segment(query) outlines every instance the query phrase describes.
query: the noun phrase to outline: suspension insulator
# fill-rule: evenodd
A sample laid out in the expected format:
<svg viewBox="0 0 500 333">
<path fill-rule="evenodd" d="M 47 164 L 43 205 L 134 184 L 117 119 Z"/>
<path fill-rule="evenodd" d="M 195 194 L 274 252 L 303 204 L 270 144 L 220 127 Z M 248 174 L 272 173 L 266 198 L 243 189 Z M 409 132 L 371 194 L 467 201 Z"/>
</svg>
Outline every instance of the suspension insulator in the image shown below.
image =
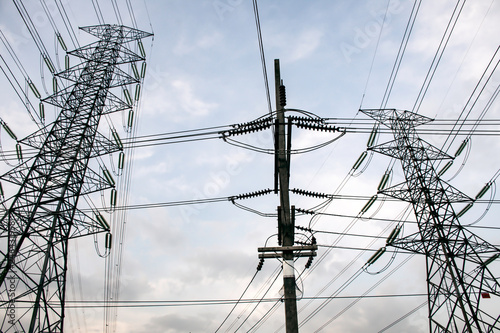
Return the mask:
<svg viewBox="0 0 500 333">
<path fill-rule="evenodd" d="M 38 90 L 32 81 L 29 81 L 28 84 L 30 88 L 34 94 L 37 99 L 40 99 L 41 97 L 41 96 Z"/>
<path fill-rule="evenodd" d="M 133 125 L 134 115 L 134 111 L 131 109 L 129 112 L 128 117 L 127 125 L 130 129 Z"/>
<path fill-rule="evenodd" d="M 141 68 L 141 78 L 144 78 L 146 73 L 146 68 L 147 66 L 146 62 L 143 62 Z"/>
<path fill-rule="evenodd" d="M 304 214 L 313 215 L 317 214 L 312 210 L 308 210 L 299 208 L 295 209 L 297 210 L 297 212 Z"/>
<path fill-rule="evenodd" d="M 326 198 L 330 196 L 327 194 L 315 192 L 308 191 L 294 188 L 294 189 L 289 190 L 293 193 L 306 196 L 318 198 Z"/>
<path fill-rule="evenodd" d="M 492 182 L 488 182 L 481 190 L 477 195 L 476 194 L 475 200 L 482 198 L 490 188 L 492 184 Z"/>
<path fill-rule="evenodd" d="M 58 83 L 56 77 L 53 77 L 53 92 L 56 93 L 58 92 Z"/>
<path fill-rule="evenodd" d="M 22 163 L 23 159 L 22 148 L 20 144 L 18 142 L 16 145 L 16 149 L 17 157 L 20 163 L 21 161 Z"/>
<path fill-rule="evenodd" d="M 438 176 L 440 177 L 452 166 L 453 162 L 453 160 L 449 160 L 451 161 L 448 161 L 446 165 L 438 172 Z"/>
<path fill-rule="evenodd" d="M 141 87 L 141 85 L 139 84 L 136 85 L 135 94 L 135 101 L 138 101 L 140 97 Z"/>
<path fill-rule="evenodd" d="M 311 264 L 312 266 L 313 258 L 315 257 L 311 256 L 310 256 L 305 266 L 306 269 L 310 268 Z"/>
<path fill-rule="evenodd" d="M 131 106 L 132 104 L 133 106 L 133 103 L 129 90 L 125 88 L 124 90 L 124 94 L 127 104 Z"/>
<path fill-rule="evenodd" d="M 0 181 L 0 197 L 4 197 L 4 192 L 3 187 Z"/>
<path fill-rule="evenodd" d="M 136 79 L 139 79 L 140 78 L 139 73 L 137 67 L 138 66 L 134 63 L 132 63 L 131 66 L 133 73 Z"/>
<path fill-rule="evenodd" d="M 102 215 L 100 212 L 96 211 L 95 214 L 96 219 L 99 224 L 106 230 L 109 230 L 110 228 L 110 226 L 106 220 Z"/>
<path fill-rule="evenodd" d="M 55 72 L 55 68 L 51 61 L 48 57 L 44 55 L 43 57 L 44 61 L 46 64 L 46 65 L 51 73 L 54 74 Z"/>
<path fill-rule="evenodd" d="M 124 152 L 120 152 L 118 160 L 118 169 L 122 170 L 124 167 L 125 160 L 125 156 Z"/>
<path fill-rule="evenodd" d="M 384 247 L 382 248 L 381 248 L 373 255 L 369 259 L 367 262 L 367 265 L 371 265 L 372 264 L 381 257 L 386 250 L 386 248 Z"/>
<path fill-rule="evenodd" d="M 461 217 L 469 210 L 470 210 L 473 205 L 473 203 L 469 203 L 468 205 L 463 208 L 460 212 L 456 214 L 456 217 Z"/>
<path fill-rule="evenodd" d="M 66 55 L 65 58 L 65 68 L 67 71 L 70 67 L 70 60 L 69 55 Z"/>
<path fill-rule="evenodd" d="M 116 207 L 117 201 L 117 191 L 116 189 L 112 189 L 111 191 L 110 198 L 110 204 L 112 207 Z"/>
<path fill-rule="evenodd" d="M 105 178 L 109 185 L 114 187 L 115 186 L 115 182 L 110 172 L 107 168 L 103 167 L 102 170 Z"/>
<path fill-rule="evenodd" d="M 115 129 L 112 129 L 112 135 L 115 141 L 115 142 L 121 151 L 122 148 L 123 150 L 123 145 L 121 140 L 118 134 Z"/>
<path fill-rule="evenodd" d="M 265 189 L 267 190 L 262 190 L 254 192 L 247 193 L 238 195 L 237 198 L 240 199 L 248 199 L 248 198 L 261 196 L 267 194 L 268 194 L 273 191 L 270 189 Z"/>
<path fill-rule="evenodd" d="M 401 230 L 401 226 L 396 226 L 392 231 L 388 237 L 386 241 L 386 244 L 389 245 L 397 238 Z"/>
<path fill-rule="evenodd" d="M 43 122 L 45 119 L 45 114 L 44 105 L 41 101 L 39 104 L 39 113 L 40 117 L 42 120 Z"/>
<path fill-rule="evenodd" d="M 138 43 L 139 50 L 142 57 L 145 58 L 146 56 L 146 55 L 143 43 L 141 43 L 143 42 L 139 40 Z"/>
<path fill-rule="evenodd" d="M 58 32 L 57 37 L 58 41 L 61 46 L 61 48 L 65 51 L 67 51 L 67 47 L 61 35 Z"/>
<path fill-rule="evenodd" d="M 264 261 L 264 258 L 261 258 L 257 267 L 257 271 L 260 271 L 262 269 Z"/>
<path fill-rule="evenodd" d="M 284 85 L 280 85 L 279 88 L 279 94 L 280 106 L 286 106 L 286 90 Z"/>
<path fill-rule="evenodd" d="M 378 134 L 378 127 L 374 127 L 371 133 L 367 143 L 367 147 L 371 147 L 374 143 Z"/>
<path fill-rule="evenodd" d="M 379 196 L 376 195 L 372 196 L 362 209 L 361 208 L 360 214 L 364 214 L 365 212 L 369 210 L 370 207 L 374 204 L 378 197 Z"/>
<path fill-rule="evenodd" d="M 391 171 L 386 171 L 383 176 L 377 188 L 378 191 L 382 191 L 386 186 L 390 177 L 391 173 Z"/>
<path fill-rule="evenodd" d="M 352 168 L 354 170 L 358 169 L 359 167 L 362 163 L 366 157 L 367 156 L 367 152 L 365 150 L 358 158 Z"/>
<path fill-rule="evenodd" d="M 463 151 L 468 143 L 469 139 L 465 139 L 461 144 L 455 153 L 455 157 L 459 156 Z"/>
<path fill-rule="evenodd" d="M 6 123 L 2 121 L 2 126 L 8 134 L 13 140 L 17 141 L 17 137 L 14 133 Z"/>
<path fill-rule="evenodd" d="M 111 249 L 112 243 L 112 234 L 108 232 L 107 234 L 106 232 L 105 241 L 105 248 L 107 249 Z"/>
</svg>

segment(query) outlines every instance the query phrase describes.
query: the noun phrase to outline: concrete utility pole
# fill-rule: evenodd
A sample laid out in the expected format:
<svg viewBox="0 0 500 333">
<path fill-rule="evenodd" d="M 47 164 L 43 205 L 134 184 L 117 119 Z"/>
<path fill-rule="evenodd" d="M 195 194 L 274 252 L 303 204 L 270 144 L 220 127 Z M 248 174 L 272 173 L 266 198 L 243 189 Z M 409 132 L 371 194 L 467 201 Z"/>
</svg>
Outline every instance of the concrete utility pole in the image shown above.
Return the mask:
<svg viewBox="0 0 500 333">
<path fill-rule="evenodd" d="M 317 245 L 304 245 L 294 246 L 295 214 L 295 207 L 290 205 L 289 194 L 290 162 L 291 157 L 292 119 L 285 117 L 285 107 L 286 103 L 285 88 L 282 83 L 280 75 L 279 59 L 274 60 L 275 72 L 276 114 L 274 131 L 275 137 L 275 184 L 274 193 L 279 194 L 280 202 L 280 206 L 278 206 L 278 237 L 280 246 L 276 247 L 264 247 L 258 248 L 259 258 L 283 258 L 283 282 L 286 329 L 286 333 L 298 333 L 297 299 L 296 294 L 296 284 L 294 270 L 294 257 L 312 257 L 316 256 Z"/>
<path fill-rule="evenodd" d="M 282 86 L 280 72 L 279 59 L 274 59 L 275 73 L 275 82 L 277 115 L 276 132 L 276 148 L 275 153 L 277 162 L 276 169 L 277 177 L 279 181 L 279 190 L 280 204 L 278 216 L 279 230 L 283 247 L 294 246 L 294 222 L 291 218 L 291 214 L 289 197 L 290 157 L 289 151 L 290 147 L 291 133 L 289 133 L 288 142 L 288 146 L 286 141 L 284 106 L 285 104 L 284 87 L 280 88 Z M 286 333 L 293 333 L 298 332 L 297 304 L 296 303 L 296 285 L 294 273 L 294 255 L 292 250 L 283 250 L 283 268 L 284 296 L 286 323 Z"/>
</svg>

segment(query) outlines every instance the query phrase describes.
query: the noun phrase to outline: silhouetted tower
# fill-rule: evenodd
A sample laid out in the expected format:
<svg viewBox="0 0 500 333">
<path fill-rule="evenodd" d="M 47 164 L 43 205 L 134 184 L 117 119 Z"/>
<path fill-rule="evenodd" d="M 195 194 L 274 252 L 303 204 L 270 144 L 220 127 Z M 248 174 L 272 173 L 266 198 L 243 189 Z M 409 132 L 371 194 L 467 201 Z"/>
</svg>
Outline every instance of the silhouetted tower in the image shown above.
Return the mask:
<svg viewBox="0 0 500 333">
<path fill-rule="evenodd" d="M 387 245 L 426 255 L 429 322 L 431 332 L 491 332 L 500 330 L 500 309 L 486 310 L 480 298 L 491 295 L 500 296 L 500 285 L 488 266 L 499 257 L 500 250 L 474 234 L 461 225 L 452 204 L 460 202 L 472 202 L 470 198 L 438 177 L 433 165 L 436 160 L 450 159 L 451 157 L 418 137 L 415 127 L 432 121 L 432 119 L 411 112 L 392 109 L 369 109 L 361 111 L 392 130 L 395 140 L 368 148 L 369 149 L 401 160 L 406 182 L 384 189 L 380 193 L 411 203 L 417 220 L 419 232 L 393 241 Z"/>
<path fill-rule="evenodd" d="M 131 51 L 127 46 L 130 42 L 137 41 L 152 34 L 119 25 L 100 25 L 80 28 L 98 38 L 96 42 L 68 53 L 83 59 L 82 63 L 56 75 L 75 83 L 43 100 L 61 108 L 60 114 L 51 125 L 25 138 L 22 142 L 38 150 L 36 155 L 0 178 L 19 185 L 20 189 L 13 197 L 7 200 L 9 207 L 0 219 L 0 240 L 3 247 L 0 270 L 0 313 L 4 313 L 0 328 L 0 332 L 63 332 L 68 246 L 68 239 L 96 233 L 109 231 L 109 226 L 99 212 L 87 213 L 77 208 L 81 196 L 115 186 L 108 169 L 93 171 L 89 166 L 89 159 L 121 150 L 121 144 L 110 140 L 98 132 L 98 125 L 103 114 L 132 108 L 130 93 L 124 102 L 109 91 L 110 88 L 140 83 L 139 78 L 133 77 L 120 69 L 119 65 L 144 60 L 144 53 L 141 47 L 141 55 Z"/>
</svg>

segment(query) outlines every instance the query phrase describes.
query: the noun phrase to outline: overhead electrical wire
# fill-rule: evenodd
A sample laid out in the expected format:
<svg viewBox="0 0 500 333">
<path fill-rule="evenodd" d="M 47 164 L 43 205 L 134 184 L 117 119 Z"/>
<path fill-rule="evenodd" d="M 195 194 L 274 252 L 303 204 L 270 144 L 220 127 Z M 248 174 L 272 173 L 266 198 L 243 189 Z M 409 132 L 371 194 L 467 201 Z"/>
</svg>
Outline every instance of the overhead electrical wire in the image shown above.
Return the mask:
<svg viewBox="0 0 500 333">
<path fill-rule="evenodd" d="M 393 274 L 397 271 L 416 255 L 414 253 L 406 258 L 378 281 L 364 292 L 362 295 L 363 297 L 355 300 L 345 307 L 339 312 L 334 316 L 327 321 L 316 330 L 313 332 L 315 333 L 319 332 L 329 325 L 335 320 L 366 296 Z M 322 303 L 328 303 L 332 300 L 327 300 Z M 318 309 L 320 310 L 324 308 L 324 307 Z M 303 321 L 299 327 L 304 323 Z M 349 282 L 346 287 L 351 283 Z M 344 287 L 342 290 L 346 288 Z M 426 296 L 426 294 L 422 294 Z M 315 312 L 316 314 L 319 312 Z"/>
<path fill-rule="evenodd" d="M 111 302 L 112 306 L 133 308 L 140 307 L 178 307 L 193 306 L 216 305 L 231 305 L 237 303 L 248 303 L 252 304 L 261 302 L 266 303 L 280 301 L 282 297 L 271 297 L 269 298 L 260 298 L 236 299 L 203 299 L 181 300 L 124 300 Z M 333 297 L 336 299 L 347 299 L 370 298 L 389 298 L 412 297 L 420 297 L 428 295 L 424 293 L 400 293 L 398 294 L 359 295 L 348 295 Z M 105 306 L 102 301 L 88 300 L 67 300 L 66 302 L 70 308 L 101 308 Z M 333 298 L 330 296 L 321 296 L 317 297 L 304 297 L 303 299 L 323 300 Z M 56 308 L 59 305 L 50 303 Z"/>
<path fill-rule="evenodd" d="M 236 329 L 234 332 L 236 333 L 246 322 L 257 308 L 262 302 L 265 298 L 268 293 L 271 289 L 276 281 L 280 275 L 279 273 L 278 273 L 272 283 L 269 284 L 269 288 L 268 288 L 260 299 L 256 302 L 255 306 L 246 317 L 240 324 Z M 277 300 L 274 300 L 274 302 L 277 302 Z"/>
<path fill-rule="evenodd" d="M 54 71 L 53 62 L 48 51 L 44 43 L 39 34 L 37 29 L 24 5 L 22 1 L 18 0 L 13 0 L 14 4 L 26 26 L 32 38 L 40 52 L 43 59 L 52 74 Z"/>
<path fill-rule="evenodd" d="M 97 17 L 99 24 L 101 24 L 102 25 L 105 21 L 101 10 L 99 4 L 97 0 L 91 0 L 92 2 L 93 7 Z"/>
<path fill-rule="evenodd" d="M 40 128 L 43 127 L 42 120 L 36 111 L 32 104 L 26 91 L 22 87 L 16 76 L 11 69 L 4 57 L 0 53 L 0 57 L 4 65 L 7 69 L 6 72 L 4 68 L 1 64 L 0 67 L 2 71 L 17 95 L 27 110 L 30 117 L 35 124 Z M 33 84 L 29 76 L 13 48 L 12 47 L 1 29 L 0 30 L 0 39 L 19 70 L 24 79 L 27 84 Z M 30 87 L 36 92 L 36 88 L 33 89 L 34 85 Z"/>
<path fill-rule="evenodd" d="M 363 101 L 365 96 L 372 72 L 380 42 L 383 31 L 386 24 L 386 20 L 389 7 L 391 0 L 388 0 L 384 15 L 378 35 L 377 39 L 373 56 L 371 62 L 366 82 L 364 88 L 361 100 L 359 109 L 362 109 Z"/>
<path fill-rule="evenodd" d="M 449 20 L 440 42 L 425 78 L 414 105 L 412 109 L 413 112 L 418 113 L 418 112 L 436 72 L 449 41 L 464 7 L 466 0 L 458 0 L 454 8 L 453 12 Z"/>
<path fill-rule="evenodd" d="M 378 333 L 382 333 L 391 328 L 402 321 L 416 312 L 428 304 L 428 301 L 425 301 L 416 307 L 394 321 L 390 324 L 381 329 Z"/>
<path fill-rule="evenodd" d="M 258 8 L 257 0 L 252 0 L 254 15 L 257 32 L 261 62 L 264 81 L 268 108 L 268 112 L 272 114 L 272 106 L 271 102 L 269 84 L 268 79 L 267 68 L 266 64 L 263 44 L 261 28 L 259 15 Z"/>
<path fill-rule="evenodd" d="M 197 129 L 137 136 L 124 138 L 122 140 L 124 148 L 130 148 L 134 142 L 133 148 L 142 148 L 162 145 L 183 143 L 201 141 L 205 140 L 220 139 L 220 132 L 214 129 L 230 129 L 232 125 L 223 125 Z M 419 133 L 431 135 L 443 135 L 450 136 L 450 134 L 457 136 L 459 135 L 468 137 L 477 136 L 496 136 L 500 135 L 500 119 L 470 119 L 462 121 L 462 126 L 458 129 L 453 129 L 457 120 L 451 120 L 440 119 L 420 127 Z M 357 126 L 342 127 L 348 133 L 366 134 L 372 132 L 374 123 L 365 120 L 346 118 L 330 121 L 329 124 L 338 124 L 344 122 L 357 122 Z M 493 102 L 498 96 L 500 89 L 498 86 L 484 110 L 486 111 L 492 106 Z M 4 150 L 5 156 L 9 159 L 17 159 L 15 150 Z M 27 157 L 32 156 L 37 152 L 32 148 L 28 148 L 22 151 Z M 381 127 L 379 131 L 380 134 L 392 134 L 391 130 Z M 327 142 L 311 148 L 316 149 L 332 142 Z M 296 153 L 307 151 L 307 149 L 297 149 Z M 358 125 L 369 125 L 363 128 Z M 485 129 L 477 129 L 483 127 Z"/>
<path fill-rule="evenodd" d="M 121 15 L 118 4 L 116 0 L 111 0 L 111 2 L 113 9 L 116 18 L 118 23 L 121 25 L 123 25 L 123 21 Z"/>
<path fill-rule="evenodd" d="M 121 284 L 121 278 L 123 266 L 125 243 L 126 243 L 127 215 L 127 210 L 121 210 L 114 214 L 113 233 L 115 236 L 115 252 L 106 263 L 105 283 L 108 290 L 106 301 L 115 301 L 120 300 Z M 138 146 L 137 141 L 137 134 L 139 130 L 138 124 L 142 114 L 141 109 L 143 98 L 135 102 L 136 121 L 131 126 L 128 120 L 129 129 L 125 128 L 127 136 L 124 140 L 127 143 L 123 145 L 123 152 L 129 153 L 125 163 L 125 171 L 123 177 L 123 181 L 119 184 L 118 189 L 122 194 L 117 205 L 127 206 L 130 199 L 134 155 Z M 118 309 L 112 306 L 109 311 L 105 311 L 103 324 L 105 332 L 117 332 Z M 127 0 L 127 8 L 134 28 L 138 28 L 133 7 L 131 1 Z M 143 46 L 138 42 L 135 46 L 135 51 L 139 53 L 147 53 L 142 50 Z M 149 60 L 152 56 L 153 44 L 154 36 L 151 42 L 149 53 Z M 117 2 L 115 1 L 116 6 L 117 18 L 121 19 Z M 146 75 L 141 75 L 141 85 L 144 86 Z M 152 24 L 148 13 L 149 24 L 153 33 Z M 100 13 L 100 8 L 96 0 L 97 6 Z M 131 66 L 128 71 L 132 71 Z"/>
<path fill-rule="evenodd" d="M 495 59 L 499 55 L 500 45 L 494 53 L 472 92 L 462 110 L 458 118 L 452 128 L 448 137 L 443 144 L 441 150 L 447 151 L 451 146 L 456 136 L 465 125 L 474 107 L 492 76 L 495 72 L 500 62 L 500 57 L 495 64 Z M 486 120 L 483 119 L 486 112 L 482 112 L 481 117 L 472 121 L 472 128 L 468 135 L 469 137 L 472 132 L 477 133 L 477 127 Z M 495 93 L 492 95 L 493 101 L 499 93 Z M 462 117 L 468 108 L 468 112 L 463 119 Z M 454 129 L 458 126 L 458 130 Z M 482 82 L 482 89 L 480 87 Z M 489 105 L 487 109 L 489 111 Z M 490 72 L 489 75 L 486 73 Z M 498 90 L 498 88 L 494 91 Z"/>
<path fill-rule="evenodd" d="M 411 12 L 404 32 L 402 40 L 399 47 L 395 62 L 392 68 L 391 72 L 380 106 L 381 109 L 386 108 L 390 96 L 395 83 L 396 79 L 398 73 L 412 32 L 417 18 L 422 0 L 415 0 L 413 4 Z"/>
<path fill-rule="evenodd" d="M 266 289 L 268 285 L 273 285 L 279 276 L 279 274 L 281 271 L 281 267 L 276 267 L 272 273 L 268 277 L 261 285 L 259 289 L 255 292 L 253 298 L 256 299 L 262 299 L 265 295 L 263 295 Z M 246 304 L 246 305 L 233 320 L 231 324 L 226 328 L 225 333 L 230 332 L 233 328 L 238 322 L 240 320 L 246 316 L 247 320 L 249 316 L 245 313 L 250 310 L 251 304 Z M 262 295 L 264 296 L 258 296 Z"/>
<path fill-rule="evenodd" d="M 490 12 L 495 0 L 491 0 L 490 4 L 487 9 L 483 18 L 478 26 L 470 43 L 466 51 L 463 56 L 459 66 L 446 92 L 443 97 L 443 99 L 438 109 L 439 110 L 441 109 L 456 79 L 463 65 L 465 60 L 471 49 L 473 44 L 477 37 L 480 30 L 483 25 L 486 18 Z"/>
<path fill-rule="evenodd" d="M 130 17 L 132 24 L 132 25 L 136 30 L 138 27 L 134 11 L 130 0 L 126 0 L 126 4 Z"/>
<path fill-rule="evenodd" d="M 240 304 L 243 297 L 254 280 L 257 275 L 259 271 L 260 270 L 256 270 L 256 271 L 248 284 L 241 295 L 238 300 L 234 305 L 221 323 L 215 331 L 214 333 L 217 333 L 225 323 L 231 315 L 235 309 L 237 305 L 239 305 Z"/>
<path fill-rule="evenodd" d="M 62 20 L 70 38 L 73 45 L 73 48 L 79 48 L 80 46 L 79 42 L 74 29 L 68 16 L 62 0 L 54 0 L 55 3 Z"/>
</svg>

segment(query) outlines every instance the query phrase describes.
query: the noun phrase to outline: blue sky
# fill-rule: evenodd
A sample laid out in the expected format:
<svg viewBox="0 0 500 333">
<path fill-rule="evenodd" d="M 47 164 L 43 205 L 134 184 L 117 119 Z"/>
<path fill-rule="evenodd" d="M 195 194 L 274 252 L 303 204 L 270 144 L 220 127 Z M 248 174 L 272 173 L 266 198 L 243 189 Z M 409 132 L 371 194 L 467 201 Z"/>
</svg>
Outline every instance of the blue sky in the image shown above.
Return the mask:
<svg viewBox="0 0 500 333">
<path fill-rule="evenodd" d="M 250 0 L 131 1 L 139 28 L 150 32 L 152 26 L 155 36 L 145 41 L 148 69 L 139 110 L 138 136 L 242 123 L 264 116 L 268 111 L 252 5 Z M 379 108 L 413 4 L 408 0 L 342 1 L 275 1 L 259 1 L 261 27 L 270 86 L 274 88 L 272 60 L 279 58 L 289 107 L 306 110 L 323 117 L 368 118 L 358 113 L 358 108 Z M 210 204 L 129 211 L 124 236 L 120 299 L 125 301 L 238 299 L 249 282 L 258 263 L 257 251 L 276 230 L 276 219 L 259 216 L 224 202 Z M 231 146 L 219 139 L 135 149 L 129 204 L 141 204 L 231 196 L 273 187 L 273 157 Z M 499 43 L 498 28 L 500 8 L 494 1 L 467 2 L 418 113 L 434 118 L 456 120 Z M 455 2 L 423 2 L 387 107 L 412 110 L 452 11 Z M 323 193 L 335 193 L 360 154 L 366 149 L 367 134 L 351 133 L 319 151 L 293 156 L 290 186 Z M 146 308 L 119 308 L 116 323 L 116 332 L 214 332 L 231 308 L 229 304 Z M 363 332 L 380 330 L 425 301 L 425 296 L 363 299 L 326 327 L 324 331 Z M 341 287 L 374 253 L 351 250 L 334 249 L 299 283 L 306 297 L 329 296 Z M 103 300 L 105 260 L 96 255 L 92 236 L 71 243 L 69 299 Z M 500 167 L 497 137 L 474 137 L 468 161 L 451 183 L 473 197 Z M 42 87 L 40 57 L 34 44 L 28 37 L 12 2 L 2 1 L 0 5 L 0 27 L 9 39 L 34 83 Z M 414 257 L 387 278 L 368 295 L 425 293 L 425 263 L 422 257 Z M 21 138 L 35 128 L 4 76 L 0 78 L 1 116 Z M 370 196 L 376 193 L 376 187 L 390 161 L 387 157 L 375 154 L 364 173 L 350 178 L 339 194 Z M 67 332 L 102 332 L 102 308 L 68 309 Z M 409 256 L 399 253 L 385 273 L 374 275 L 363 273 L 339 295 L 348 296 L 363 294 Z M 98 24 L 91 1 L 63 1 L 74 27 Z M 26 5 L 53 57 L 55 52 L 53 31 L 38 1 L 27 1 Z M 336 299 L 303 326 L 302 331 L 314 331 L 346 307 L 352 299 Z M 259 298 L 280 262 L 268 259 L 243 298 Z M 393 332 L 427 332 L 427 313 L 425 307 L 389 330 Z M 359 219 L 350 232 L 386 237 L 393 228 L 386 223 Z M 357 215 L 365 201 L 344 200 L 332 202 L 327 211 L 333 214 Z M 341 233 L 353 220 L 326 216 L 317 221 L 315 228 Z M 306 147 L 331 137 L 317 132 L 295 131 L 293 147 Z M 338 246 L 377 249 L 386 241 L 345 237 Z M 242 203 L 273 214 L 279 199 L 272 195 Z M 394 219 L 405 208 L 405 204 L 385 202 L 375 217 Z M 259 331 L 278 332 L 284 318 L 281 304 Z M 242 325 L 240 331 L 248 331 L 274 304 L 264 302 Z M 470 116 L 476 119 L 500 80 L 496 74 Z M 240 304 L 222 331 L 233 321 L 237 328 L 250 311 Z M 250 135 L 247 140 L 272 148 L 270 132 Z M 321 303 L 299 301 L 299 322 Z M 110 3 L 99 0 L 106 22 L 117 23 Z M 500 243 L 498 231 L 473 230 L 495 245 Z M 468 224 L 481 215 L 486 205 L 479 205 L 463 217 Z M 308 209 L 319 202 L 292 196 L 293 204 Z M 493 225 L 498 210 L 494 205 L 479 225 Z M 332 234 L 317 234 L 318 243 L 331 245 L 337 238 Z M 131 25 L 125 1 L 117 1 L 125 24 Z M 277 278 L 266 297 L 278 297 L 281 277 Z M 426 141 L 441 147 L 445 136 L 426 136 Z M 496 120 L 500 112 L 497 101 L 485 117 Z M 3 149 L 14 149 L 14 143 L 2 132 Z M 396 163 L 393 184 L 403 181 L 403 174 Z M 381 269 L 391 258 L 387 253 L 371 271 Z M 77 32 L 82 44 L 93 40 L 82 32 Z M 296 221 L 305 227 L 310 221 L 303 216 Z M 457 139 L 449 150 L 453 153 L 461 143 Z M 120 129 L 121 114 L 112 119 Z M 458 171 L 458 163 L 449 171 L 450 177 Z M 60 30 L 69 45 L 68 32 Z M 297 262 L 301 270 L 306 258 Z M 319 255 L 326 253 L 327 248 L 320 248 Z M 379 142 L 391 140 L 387 134 Z M 338 275 L 350 263 L 348 270 Z"/>
</svg>

